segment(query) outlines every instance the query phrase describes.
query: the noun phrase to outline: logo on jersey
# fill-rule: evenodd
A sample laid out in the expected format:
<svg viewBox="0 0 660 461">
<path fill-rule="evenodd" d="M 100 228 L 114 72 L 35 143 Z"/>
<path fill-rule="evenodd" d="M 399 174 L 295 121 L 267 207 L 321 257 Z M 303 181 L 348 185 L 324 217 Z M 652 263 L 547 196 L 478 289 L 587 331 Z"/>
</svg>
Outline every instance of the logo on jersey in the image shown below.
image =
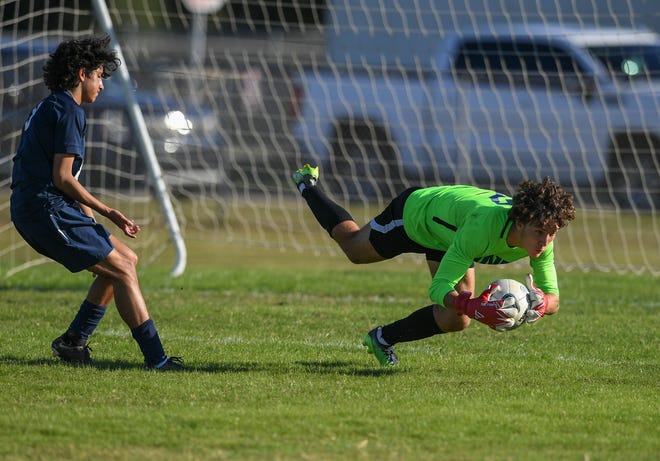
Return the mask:
<svg viewBox="0 0 660 461">
<path fill-rule="evenodd" d="M 475 258 L 475 262 L 483 264 L 495 265 L 500 264 L 507 264 L 510 262 L 498 256 L 494 255 L 490 255 L 479 258 Z"/>
<path fill-rule="evenodd" d="M 491 196 L 490 195 L 490 200 L 494 202 L 495 204 L 500 205 L 512 205 L 512 198 L 500 193 L 497 193 Z"/>
</svg>

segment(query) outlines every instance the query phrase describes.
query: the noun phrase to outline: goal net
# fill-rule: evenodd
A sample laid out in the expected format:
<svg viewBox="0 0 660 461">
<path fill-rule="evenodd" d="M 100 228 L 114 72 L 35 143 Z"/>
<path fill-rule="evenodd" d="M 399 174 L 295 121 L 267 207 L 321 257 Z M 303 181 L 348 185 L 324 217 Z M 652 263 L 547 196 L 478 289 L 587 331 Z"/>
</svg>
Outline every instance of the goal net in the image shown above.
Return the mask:
<svg viewBox="0 0 660 461">
<path fill-rule="evenodd" d="M 660 226 L 657 213 L 660 202 L 660 96 L 660 45 L 649 32 L 660 31 L 660 12 L 646 0 L 535 1 L 379 0 L 226 1 L 220 9 L 194 13 L 195 4 L 207 7 L 212 1 L 159 1 L 107 0 L 107 7 L 130 75 L 133 94 L 140 108 L 185 242 L 211 238 L 231 244 L 324 255 L 339 251 L 317 224 L 291 182 L 291 172 L 306 162 L 321 165 L 321 184 L 363 224 L 408 185 L 471 183 L 512 194 L 521 179 L 554 178 L 574 194 L 579 208 L 576 221 L 560 234 L 557 255 L 559 268 L 660 274 Z M 43 262 L 17 235 L 9 219 L 11 159 L 19 141 L 22 123 L 34 104 L 45 94 L 40 67 L 60 40 L 103 31 L 91 3 L 83 0 L 6 1 L 0 3 L 1 41 L 0 84 L 0 267 L 5 274 Z M 87 105 L 89 162 L 82 180 L 95 193 L 138 221 L 147 232 L 132 244 L 145 266 L 172 256 L 172 242 L 128 113 L 122 88 L 112 78 L 95 104 Z M 568 51 L 552 34 L 563 27 L 582 51 Z M 453 51 L 443 45 L 452 34 L 472 35 Z M 506 40 L 507 35 L 527 37 L 518 41 Z"/>
</svg>

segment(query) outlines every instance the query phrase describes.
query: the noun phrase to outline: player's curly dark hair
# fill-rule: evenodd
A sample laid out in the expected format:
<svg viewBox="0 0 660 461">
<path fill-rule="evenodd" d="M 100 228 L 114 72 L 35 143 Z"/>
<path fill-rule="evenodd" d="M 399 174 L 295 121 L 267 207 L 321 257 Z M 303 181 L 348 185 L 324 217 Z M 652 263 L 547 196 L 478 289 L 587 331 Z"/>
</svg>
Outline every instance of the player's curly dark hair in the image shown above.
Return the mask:
<svg viewBox="0 0 660 461">
<path fill-rule="evenodd" d="M 107 34 L 102 36 L 82 38 L 62 42 L 50 56 L 43 68 L 43 76 L 46 86 L 52 91 L 62 91 L 77 87 L 79 83 L 77 76 L 79 69 L 84 69 L 87 76 L 103 65 L 103 79 L 111 76 L 121 63 L 115 51 L 109 48 L 110 38 Z"/>
<path fill-rule="evenodd" d="M 565 226 L 575 218 L 575 209 L 572 195 L 566 192 L 556 183 L 546 176 L 541 182 L 526 180 L 520 183 L 518 191 L 513 197 L 512 207 L 509 211 L 509 217 L 515 222 L 536 224 L 550 231 L 554 231 Z"/>
</svg>

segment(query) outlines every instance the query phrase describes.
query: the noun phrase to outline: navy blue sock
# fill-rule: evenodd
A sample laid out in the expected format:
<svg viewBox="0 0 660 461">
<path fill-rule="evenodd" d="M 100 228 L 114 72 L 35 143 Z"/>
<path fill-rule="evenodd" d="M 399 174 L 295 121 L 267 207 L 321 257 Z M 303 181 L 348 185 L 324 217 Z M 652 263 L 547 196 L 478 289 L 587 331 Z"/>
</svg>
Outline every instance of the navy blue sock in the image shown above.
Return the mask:
<svg viewBox="0 0 660 461">
<path fill-rule="evenodd" d="M 149 367 L 155 367 L 163 363 L 167 358 L 154 323 L 150 318 L 149 320 L 131 330 L 132 335 L 138 344 L 144 356 L 146 365 Z"/>
<path fill-rule="evenodd" d="M 106 311 L 106 306 L 100 306 L 85 300 L 81 305 L 78 312 L 69 326 L 67 333 L 70 337 L 76 337 L 85 341 L 89 338 L 98 326 Z"/>
<path fill-rule="evenodd" d="M 302 197 L 304 198 L 320 225 L 331 235 L 332 229 L 341 222 L 353 219 L 349 212 L 334 202 L 316 187 L 307 187 L 302 192 Z"/>
<path fill-rule="evenodd" d="M 426 338 L 434 335 L 444 333 L 437 325 L 433 313 L 433 305 L 429 305 L 414 312 L 407 317 L 382 327 L 381 336 L 389 345 L 393 345 L 399 342 L 404 342 L 413 341 Z"/>
</svg>

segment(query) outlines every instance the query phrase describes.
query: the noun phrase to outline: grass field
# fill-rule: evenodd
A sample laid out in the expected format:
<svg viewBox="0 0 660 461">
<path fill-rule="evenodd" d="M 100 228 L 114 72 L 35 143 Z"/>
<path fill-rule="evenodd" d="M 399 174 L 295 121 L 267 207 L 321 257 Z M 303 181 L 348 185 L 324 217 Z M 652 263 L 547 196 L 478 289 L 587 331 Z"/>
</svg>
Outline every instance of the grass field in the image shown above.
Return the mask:
<svg viewBox="0 0 660 461">
<path fill-rule="evenodd" d="M 176 375 L 142 371 L 139 350 L 115 310 L 111 308 L 91 342 L 96 365 L 90 368 L 67 367 L 49 356 L 49 342 L 67 326 L 90 281 L 89 273 L 72 276 L 54 264 L 35 267 L 0 282 L 0 386 L 0 459 L 9 460 L 206 460 L 656 460 L 660 458 L 659 366 L 658 335 L 660 289 L 657 279 L 571 272 L 560 274 L 563 303 L 559 314 L 508 334 L 495 333 L 477 322 L 464 332 L 396 346 L 401 364 L 395 369 L 382 369 L 360 344 L 365 331 L 380 323 L 393 321 L 426 304 L 427 272 L 415 261 L 356 267 L 337 258 L 311 265 L 295 255 L 255 251 L 215 258 L 217 266 L 190 267 L 183 276 L 172 280 L 165 269 L 150 269 L 142 275 L 142 287 L 166 348 L 171 355 L 182 355 L 191 371 Z M 478 268 L 479 284 L 504 275 L 522 277 L 518 272 L 488 271 Z"/>
</svg>

